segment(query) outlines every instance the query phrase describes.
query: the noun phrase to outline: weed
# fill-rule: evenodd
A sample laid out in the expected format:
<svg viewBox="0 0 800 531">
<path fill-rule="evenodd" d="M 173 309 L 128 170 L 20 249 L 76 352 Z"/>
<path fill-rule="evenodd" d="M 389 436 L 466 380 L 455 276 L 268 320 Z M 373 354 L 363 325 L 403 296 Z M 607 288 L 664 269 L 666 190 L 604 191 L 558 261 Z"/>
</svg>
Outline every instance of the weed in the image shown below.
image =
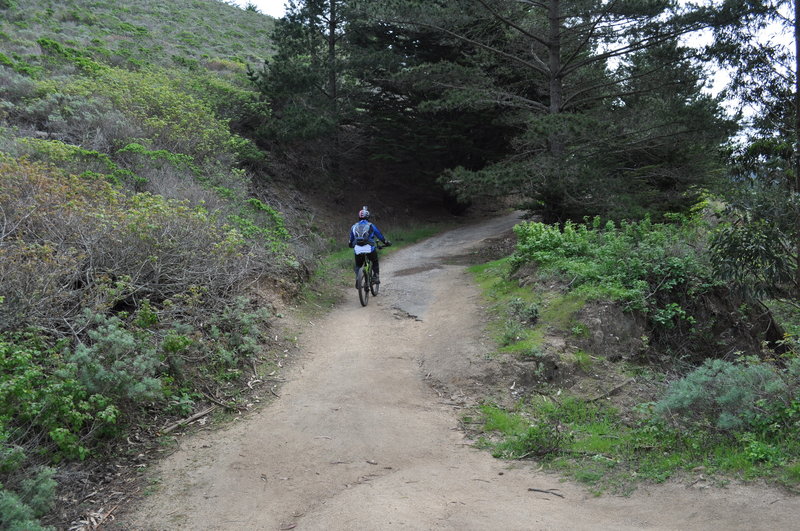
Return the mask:
<svg viewBox="0 0 800 531">
<path fill-rule="evenodd" d="M 519 341 L 524 336 L 524 327 L 517 321 L 505 321 L 500 338 L 500 344 L 505 347 L 509 346 Z"/>
<path fill-rule="evenodd" d="M 584 351 L 579 349 L 573 353 L 574 360 L 577 367 L 583 372 L 588 373 L 593 365 L 593 360 L 590 354 Z"/>
<path fill-rule="evenodd" d="M 624 420 L 613 408 L 567 396 L 559 403 L 541 397 L 518 405 L 514 411 L 506 411 L 494 406 L 483 406 L 480 410 L 484 432 L 497 434 L 491 439 L 483 437 L 482 446 L 497 456 L 508 459 L 539 457 L 543 463 L 591 486 L 595 494 L 609 488 L 617 492 L 628 492 L 641 480 L 660 482 L 670 478 L 679 470 L 691 470 L 701 465 L 711 478 L 716 473 L 734 473 L 744 478 L 772 477 L 791 485 L 800 482 L 800 466 L 791 456 L 797 456 L 796 428 L 780 434 L 745 432 L 735 437 L 729 437 L 714 431 L 675 429 L 657 418 L 646 416 L 652 413 L 652 408 L 641 408 L 639 421 Z"/>
<path fill-rule="evenodd" d="M 505 459 L 521 459 L 531 457 L 537 457 L 542 458 L 559 453 L 564 445 L 565 437 L 558 429 L 558 427 L 548 423 L 540 422 L 529 426 L 522 432 L 513 434 L 494 446 L 493 456 Z"/>
<path fill-rule="evenodd" d="M 540 271 L 569 283 L 566 298 L 580 306 L 580 300 L 609 300 L 622 302 L 628 310 L 640 312 L 648 317 L 651 325 L 667 342 L 673 337 L 685 343 L 685 334 L 700 334 L 694 313 L 700 310 L 693 301 L 721 284 L 713 275 L 707 256 L 698 252 L 693 244 L 705 237 L 697 228 L 696 224 L 675 225 L 655 224 L 646 219 L 636 223 L 623 222 L 617 225 L 610 221 L 604 225 L 597 218 L 584 224 L 567 223 L 562 227 L 533 222 L 523 223 L 514 228 L 519 241 L 511 263 L 515 267 L 534 262 Z M 577 307 L 569 309 L 550 305 L 541 318 L 563 326 Z M 576 336 L 586 333 L 582 328 L 573 328 Z M 547 315 L 548 311 L 559 315 Z"/>
<path fill-rule="evenodd" d="M 785 481 L 791 484 L 796 485 L 800 484 L 800 463 L 793 463 L 785 468 L 784 477 Z"/>
<path fill-rule="evenodd" d="M 570 329 L 571 333 L 577 338 L 584 339 L 588 338 L 590 335 L 590 329 L 586 324 L 578 322 Z"/>
<path fill-rule="evenodd" d="M 538 304 L 526 301 L 520 297 L 514 297 L 509 302 L 509 310 L 511 314 L 523 323 L 530 325 L 532 325 L 536 323 L 539 317 L 539 308 Z"/>
</svg>

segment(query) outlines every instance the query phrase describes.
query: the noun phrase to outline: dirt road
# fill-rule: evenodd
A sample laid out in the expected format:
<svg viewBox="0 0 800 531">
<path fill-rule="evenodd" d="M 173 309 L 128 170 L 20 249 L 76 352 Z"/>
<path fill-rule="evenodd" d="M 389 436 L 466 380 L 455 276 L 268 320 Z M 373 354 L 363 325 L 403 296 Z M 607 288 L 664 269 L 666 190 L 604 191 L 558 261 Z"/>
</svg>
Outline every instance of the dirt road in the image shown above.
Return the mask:
<svg viewBox="0 0 800 531">
<path fill-rule="evenodd" d="M 321 321 L 309 326 L 301 339 L 301 355 L 275 403 L 224 430 L 200 433 L 182 440 L 180 449 L 161 464 L 159 489 L 118 520 L 114 529 L 270 530 L 289 529 L 317 530 L 450 529 L 455 530 L 628 529 L 797 529 L 800 524 L 800 499 L 776 490 L 737 486 L 721 489 L 702 489 L 677 483 L 641 488 L 629 497 L 593 497 L 582 487 L 538 471 L 531 465 L 499 461 L 472 447 L 458 428 L 459 411 L 452 404 L 493 368 L 485 359 L 479 294 L 461 265 L 448 265 L 486 238 L 507 230 L 516 219 L 510 216 L 447 233 L 401 251 L 382 261 L 383 292 L 362 309 L 355 294 Z M 528 489 L 553 490 L 558 495 Z"/>
</svg>

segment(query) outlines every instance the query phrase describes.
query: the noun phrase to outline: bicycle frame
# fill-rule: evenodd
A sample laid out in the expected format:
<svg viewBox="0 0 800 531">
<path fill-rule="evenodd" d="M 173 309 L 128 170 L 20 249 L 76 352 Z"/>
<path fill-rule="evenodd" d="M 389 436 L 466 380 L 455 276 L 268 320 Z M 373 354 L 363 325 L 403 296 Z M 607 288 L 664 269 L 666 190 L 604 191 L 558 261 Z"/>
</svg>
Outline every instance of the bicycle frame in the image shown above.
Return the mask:
<svg viewBox="0 0 800 531">
<path fill-rule="evenodd" d="M 359 296 L 359 300 L 362 306 L 366 306 L 368 304 L 370 292 L 375 297 L 379 291 L 379 284 L 374 284 L 373 279 L 372 262 L 365 253 L 364 263 L 357 271 L 356 286 Z M 376 250 L 384 248 L 381 246 L 376 246 Z"/>
</svg>

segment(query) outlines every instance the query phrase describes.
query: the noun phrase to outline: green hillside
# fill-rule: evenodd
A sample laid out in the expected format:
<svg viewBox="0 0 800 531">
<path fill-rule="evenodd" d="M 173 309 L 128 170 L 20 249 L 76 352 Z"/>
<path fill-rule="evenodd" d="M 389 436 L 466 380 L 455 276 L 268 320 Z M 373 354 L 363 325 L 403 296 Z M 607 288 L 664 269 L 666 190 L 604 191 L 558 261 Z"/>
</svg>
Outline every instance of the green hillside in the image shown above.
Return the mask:
<svg viewBox="0 0 800 531">
<path fill-rule="evenodd" d="M 250 140 L 270 117 L 269 106 L 248 81 L 247 69 L 272 53 L 269 37 L 274 19 L 213 0 L 156 2 L 157 1 L 0 1 L 0 386 L 0 529 L 38 529 L 44 524 L 73 522 L 81 508 L 69 500 L 82 490 L 74 471 L 94 482 L 97 466 L 83 466 L 112 454 L 126 460 L 132 431 L 151 433 L 214 402 L 224 405 L 234 398 L 260 359 L 274 313 L 246 287 L 269 279 L 298 278 L 298 246 L 289 241 L 289 227 L 302 221 L 279 213 L 264 153 Z"/>
<path fill-rule="evenodd" d="M 3 52 L 17 62 L 35 64 L 41 53 L 36 40 L 50 38 L 85 52 L 109 65 L 132 68 L 154 65 L 165 67 L 187 66 L 196 61 L 195 66 L 214 70 L 213 60 L 231 61 L 243 64 L 259 64 L 271 51 L 270 33 L 275 19 L 252 11 L 244 11 L 220 1 L 204 0 L 160 2 L 144 0 L 133 2 L 67 0 L 61 1 L 37 0 L 4 0 L 2 27 Z"/>
</svg>

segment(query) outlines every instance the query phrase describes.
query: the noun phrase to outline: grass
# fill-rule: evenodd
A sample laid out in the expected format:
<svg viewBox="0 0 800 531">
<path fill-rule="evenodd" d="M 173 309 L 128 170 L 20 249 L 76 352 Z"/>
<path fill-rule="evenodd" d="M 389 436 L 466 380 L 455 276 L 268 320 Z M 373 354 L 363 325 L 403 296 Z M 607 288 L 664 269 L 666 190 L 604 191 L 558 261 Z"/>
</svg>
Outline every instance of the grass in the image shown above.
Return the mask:
<svg viewBox="0 0 800 531">
<path fill-rule="evenodd" d="M 544 344 L 546 331 L 570 333 L 586 337 L 589 332 L 586 326 L 575 321 L 575 314 L 586 304 L 587 296 L 570 292 L 565 294 L 560 292 L 540 293 L 525 287 L 520 287 L 518 282 L 509 276 L 512 268 L 511 259 L 506 258 L 473 266 L 469 268 L 485 297 L 491 304 L 489 309 L 493 318 L 489 324 L 489 330 L 499 346 L 498 353 L 528 357 L 540 353 Z M 591 358 L 587 352 L 576 355 L 576 361 L 585 371 L 591 364 Z"/>
<path fill-rule="evenodd" d="M 489 325 L 490 332 L 500 346 L 499 352 L 512 354 L 527 355 L 538 350 L 543 343 L 544 334 L 542 328 L 531 325 L 530 308 L 537 308 L 537 321 L 538 317 L 539 299 L 528 289 L 520 288 L 517 283 L 508 278 L 510 267 L 508 258 L 468 267 L 487 299 L 491 304 L 489 311 L 494 316 Z"/>
<path fill-rule="evenodd" d="M 796 455 L 796 442 L 789 439 L 770 443 L 754 435 L 731 438 L 715 432 L 675 429 L 662 422 L 644 417 L 632 422 L 624 420 L 618 411 L 605 405 L 588 402 L 572 397 L 565 397 L 559 403 L 541 396 L 520 403 L 512 410 L 508 411 L 494 405 L 484 405 L 468 415 L 474 426 L 478 423 L 482 432 L 478 445 L 491 451 L 496 458 L 517 459 L 536 456 L 544 466 L 588 486 L 597 494 L 605 492 L 630 493 L 640 481 L 659 483 L 676 476 L 698 470 L 715 482 L 723 482 L 732 477 L 748 480 L 765 478 L 792 488 L 800 487 L 800 463 L 791 459 L 790 455 Z"/>
</svg>

